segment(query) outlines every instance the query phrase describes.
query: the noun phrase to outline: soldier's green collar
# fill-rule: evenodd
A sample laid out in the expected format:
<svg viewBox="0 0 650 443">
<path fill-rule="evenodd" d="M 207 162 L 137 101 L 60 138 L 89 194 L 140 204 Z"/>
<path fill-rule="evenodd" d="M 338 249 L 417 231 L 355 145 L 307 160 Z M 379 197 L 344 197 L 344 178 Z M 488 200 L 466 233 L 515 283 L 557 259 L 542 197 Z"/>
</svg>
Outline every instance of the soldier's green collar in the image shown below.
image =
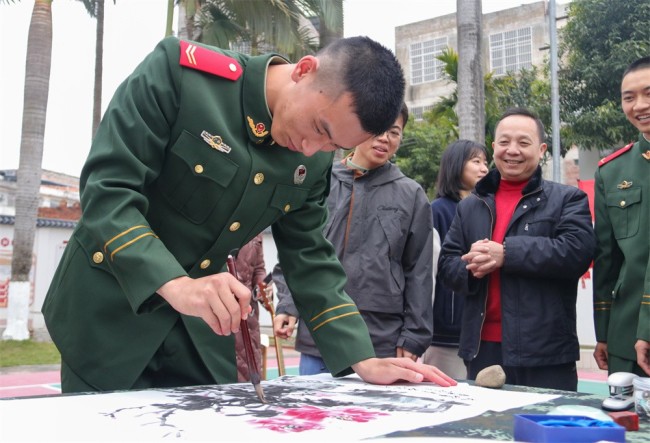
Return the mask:
<svg viewBox="0 0 650 443">
<path fill-rule="evenodd" d="M 639 141 L 640 143 L 638 144 L 642 145 L 645 143 L 646 147 L 648 145 L 650 145 L 650 140 L 647 138 L 646 138 L 644 133 L 640 133 Z"/>
<path fill-rule="evenodd" d="M 266 98 L 266 77 L 268 67 L 272 64 L 286 64 L 290 62 L 283 57 L 277 54 L 266 54 L 264 55 L 251 57 L 247 63 L 246 69 L 244 74 L 243 97 L 243 105 L 245 117 L 247 121 L 245 122 L 250 140 L 255 144 L 263 144 L 272 142 L 270 133 L 272 121 L 271 115 Z"/>
</svg>

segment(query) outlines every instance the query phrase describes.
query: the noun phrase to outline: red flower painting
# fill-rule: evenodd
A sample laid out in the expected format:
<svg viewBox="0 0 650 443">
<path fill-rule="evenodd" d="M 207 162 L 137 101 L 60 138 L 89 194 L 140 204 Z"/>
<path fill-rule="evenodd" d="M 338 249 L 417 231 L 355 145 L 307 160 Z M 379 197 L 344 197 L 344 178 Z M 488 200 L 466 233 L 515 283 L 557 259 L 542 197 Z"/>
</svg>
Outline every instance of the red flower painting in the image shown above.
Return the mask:
<svg viewBox="0 0 650 443">
<path fill-rule="evenodd" d="M 358 408 L 342 408 L 326 409 L 314 406 L 306 405 L 300 408 L 293 408 L 285 410 L 281 415 L 271 418 L 258 419 L 250 421 L 258 427 L 283 433 L 293 433 L 314 430 L 324 429 L 326 424 L 322 423 L 327 419 L 340 420 L 361 423 L 369 422 L 379 416 L 389 415 L 386 413 L 366 410 Z"/>
</svg>

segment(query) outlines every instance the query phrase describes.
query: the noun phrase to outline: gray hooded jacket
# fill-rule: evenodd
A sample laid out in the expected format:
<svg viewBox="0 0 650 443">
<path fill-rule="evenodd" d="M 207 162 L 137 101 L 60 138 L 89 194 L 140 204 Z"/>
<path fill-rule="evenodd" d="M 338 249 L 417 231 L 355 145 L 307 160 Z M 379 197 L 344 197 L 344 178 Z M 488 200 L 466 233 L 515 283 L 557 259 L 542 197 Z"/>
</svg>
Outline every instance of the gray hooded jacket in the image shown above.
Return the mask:
<svg viewBox="0 0 650 443">
<path fill-rule="evenodd" d="M 331 189 L 328 199 L 329 217 L 325 230 L 326 237 L 334 246 L 348 278 L 345 290 L 356 303 L 369 329 L 377 357 L 391 357 L 396 355 L 396 348 L 401 347 L 419 356 L 429 347 L 432 335 L 432 217 L 429 202 L 423 189 L 414 181 L 403 174 L 395 165 L 388 163 L 359 177 L 354 178 L 354 171 L 337 162 L 333 167 Z M 297 310 L 278 273 L 273 272 L 279 300 L 276 311 L 297 317 Z M 320 356 L 307 328 L 299 322 L 296 348 L 299 352 L 316 356 Z"/>
</svg>

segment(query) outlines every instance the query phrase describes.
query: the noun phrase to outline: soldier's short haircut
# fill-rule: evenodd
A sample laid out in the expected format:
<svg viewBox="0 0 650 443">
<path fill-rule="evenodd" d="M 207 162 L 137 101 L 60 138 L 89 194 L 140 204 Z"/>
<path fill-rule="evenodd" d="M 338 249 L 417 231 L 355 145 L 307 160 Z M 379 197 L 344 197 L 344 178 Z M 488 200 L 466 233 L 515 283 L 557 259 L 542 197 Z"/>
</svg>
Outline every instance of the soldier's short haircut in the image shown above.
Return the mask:
<svg viewBox="0 0 650 443">
<path fill-rule="evenodd" d="M 400 63 L 392 52 L 377 42 L 367 37 L 352 37 L 335 40 L 316 54 L 320 61 L 319 67 L 318 82 L 336 95 L 351 93 L 354 108 L 364 131 L 374 135 L 380 135 L 393 125 L 399 114 L 404 99 L 405 83 L 404 76 Z"/>
<path fill-rule="evenodd" d="M 646 56 L 636 60 L 629 65 L 624 72 L 622 78 L 623 78 L 628 74 L 635 71 L 642 69 L 650 68 L 650 56 Z"/>
</svg>

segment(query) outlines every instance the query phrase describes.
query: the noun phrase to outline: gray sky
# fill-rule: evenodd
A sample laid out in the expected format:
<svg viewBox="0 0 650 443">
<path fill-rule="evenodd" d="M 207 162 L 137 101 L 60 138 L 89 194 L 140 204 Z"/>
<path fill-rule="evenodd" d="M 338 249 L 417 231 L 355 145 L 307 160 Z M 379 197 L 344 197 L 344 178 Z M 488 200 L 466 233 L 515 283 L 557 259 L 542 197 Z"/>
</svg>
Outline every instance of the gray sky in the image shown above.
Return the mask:
<svg viewBox="0 0 650 443">
<path fill-rule="evenodd" d="M 88 16 L 81 2 L 74 0 L 57 0 L 52 3 L 53 23 L 53 48 L 51 77 L 43 160 L 43 168 L 78 176 L 90 146 L 94 66 L 95 21 Z M 104 109 L 118 85 L 153 48 L 164 35 L 167 0 L 117 0 L 116 4 L 107 0 L 105 14 L 103 102 Z M 0 3 L 0 143 L 0 169 L 17 168 L 19 162 L 26 47 L 29 24 L 34 0 L 23 0 L 15 3 Z M 366 35 L 394 50 L 394 27 L 455 12 L 457 0 L 344 0 L 345 36 Z M 483 12 L 487 13 L 540 0 L 483 0 Z"/>
</svg>

